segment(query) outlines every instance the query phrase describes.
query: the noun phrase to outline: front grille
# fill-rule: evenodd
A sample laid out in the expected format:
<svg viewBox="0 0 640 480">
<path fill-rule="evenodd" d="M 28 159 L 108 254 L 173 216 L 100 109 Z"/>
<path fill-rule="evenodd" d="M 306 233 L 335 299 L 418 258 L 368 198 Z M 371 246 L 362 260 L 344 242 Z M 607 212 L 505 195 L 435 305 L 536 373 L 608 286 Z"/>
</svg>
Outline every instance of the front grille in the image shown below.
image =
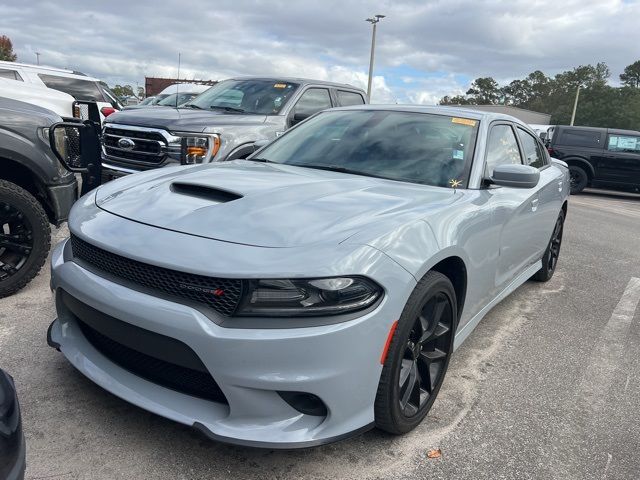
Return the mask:
<svg viewBox="0 0 640 480">
<path fill-rule="evenodd" d="M 182 272 L 144 263 L 114 254 L 90 244 L 72 235 L 71 243 L 74 256 L 100 270 L 116 277 L 153 290 L 167 294 L 179 299 L 183 299 L 205 304 L 225 316 L 231 316 L 235 311 L 242 295 L 242 281 L 237 279 L 224 279 Z"/>
<path fill-rule="evenodd" d="M 64 303 L 75 318 L 84 336 L 91 345 L 109 360 L 134 374 L 164 387 L 189 395 L 225 404 L 229 404 L 223 392 L 197 356 L 187 345 L 175 339 L 140 328 L 104 314 L 83 303 L 63 291 L 62 294 Z M 139 348 L 157 348 L 152 356 L 123 344 L 106 334 L 107 331 L 117 332 L 121 335 L 125 335 Z M 173 357 L 184 359 L 188 357 L 189 363 L 198 368 L 190 368 L 171 361 Z M 88 324 L 90 323 L 106 330 L 104 334 Z"/>
<path fill-rule="evenodd" d="M 127 162 L 158 165 L 163 162 L 168 146 L 165 138 L 160 132 L 131 130 L 127 129 L 110 127 L 105 127 L 102 140 L 106 155 L 112 159 L 119 159 Z M 119 146 L 118 141 L 122 138 L 127 138 L 134 142 L 133 149 L 124 149 Z"/>
</svg>

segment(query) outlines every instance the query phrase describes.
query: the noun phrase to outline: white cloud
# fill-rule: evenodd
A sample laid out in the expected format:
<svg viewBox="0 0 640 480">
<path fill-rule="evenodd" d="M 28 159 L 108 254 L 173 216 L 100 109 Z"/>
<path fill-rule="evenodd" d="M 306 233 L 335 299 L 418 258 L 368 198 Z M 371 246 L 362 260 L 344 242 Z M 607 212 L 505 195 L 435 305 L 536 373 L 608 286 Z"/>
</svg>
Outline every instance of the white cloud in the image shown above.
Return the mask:
<svg viewBox="0 0 640 480">
<path fill-rule="evenodd" d="M 367 0 L 328 0 L 317 2 L 219 0 L 215 2 L 166 0 L 162 2 L 113 0 L 107 2 L 23 0 L 0 0 L 2 15 L 1 33 L 10 36 L 21 61 L 35 62 L 35 51 L 41 52 L 42 63 L 74 68 L 112 82 L 142 83 L 145 75 L 176 76 L 178 51 L 182 53 L 182 75 L 195 78 L 217 79 L 244 74 L 300 76 L 346 82 L 366 88 L 371 26 L 363 20 L 375 12 L 388 15 L 379 25 L 372 100 L 377 103 L 411 102 L 433 103 L 446 94 L 464 93 L 467 80 L 481 76 L 512 80 L 539 68 L 550 75 L 581 64 L 607 62 L 615 80 L 624 67 L 638 59 L 640 3 L 620 0 L 516 0 L 380 1 L 373 7 Z M 399 72 L 395 77 L 387 72 Z"/>
</svg>

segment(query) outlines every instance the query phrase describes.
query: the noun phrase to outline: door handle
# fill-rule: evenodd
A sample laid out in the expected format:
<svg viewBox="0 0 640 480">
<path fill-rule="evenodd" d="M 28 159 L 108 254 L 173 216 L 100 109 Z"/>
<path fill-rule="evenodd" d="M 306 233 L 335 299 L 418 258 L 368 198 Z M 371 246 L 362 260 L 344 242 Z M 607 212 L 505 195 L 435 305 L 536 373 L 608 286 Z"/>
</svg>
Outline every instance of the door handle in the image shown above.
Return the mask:
<svg viewBox="0 0 640 480">
<path fill-rule="evenodd" d="M 536 211 L 538 207 L 539 200 L 540 199 L 536 198 L 532 200 L 531 201 L 531 211 L 534 212 Z"/>
</svg>

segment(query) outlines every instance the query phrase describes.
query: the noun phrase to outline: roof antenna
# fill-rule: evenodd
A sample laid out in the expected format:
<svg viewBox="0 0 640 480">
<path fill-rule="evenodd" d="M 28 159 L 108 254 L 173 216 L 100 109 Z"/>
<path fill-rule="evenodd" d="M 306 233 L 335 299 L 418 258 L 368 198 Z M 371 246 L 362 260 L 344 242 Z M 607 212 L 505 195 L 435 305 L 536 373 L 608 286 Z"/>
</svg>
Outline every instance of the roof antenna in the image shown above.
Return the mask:
<svg viewBox="0 0 640 480">
<path fill-rule="evenodd" d="M 175 106 L 177 110 L 178 104 L 179 89 L 180 75 L 180 68 L 181 58 L 181 54 L 179 51 L 178 58 L 178 71 L 177 78 L 178 76 L 178 81 L 176 85 L 176 97 Z"/>
</svg>

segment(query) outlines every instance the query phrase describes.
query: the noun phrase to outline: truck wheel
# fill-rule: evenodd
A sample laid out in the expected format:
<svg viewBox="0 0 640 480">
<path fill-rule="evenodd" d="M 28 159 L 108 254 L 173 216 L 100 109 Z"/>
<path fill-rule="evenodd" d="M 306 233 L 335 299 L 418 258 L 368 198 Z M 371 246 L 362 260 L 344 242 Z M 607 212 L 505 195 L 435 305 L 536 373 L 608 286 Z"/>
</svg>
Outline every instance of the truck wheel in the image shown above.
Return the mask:
<svg viewBox="0 0 640 480">
<path fill-rule="evenodd" d="M 37 275 L 46 260 L 50 247 L 50 227 L 47 215 L 39 202 L 28 192 L 22 188 L 8 181 L 0 180 L 0 298 L 5 297 L 21 289 Z"/>
<path fill-rule="evenodd" d="M 576 194 L 580 192 L 587 186 L 588 182 L 588 176 L 584 169 L 577 166 L 571 165 L 569 166 L 570 180 L 570 194 Z"/>
</svg>

